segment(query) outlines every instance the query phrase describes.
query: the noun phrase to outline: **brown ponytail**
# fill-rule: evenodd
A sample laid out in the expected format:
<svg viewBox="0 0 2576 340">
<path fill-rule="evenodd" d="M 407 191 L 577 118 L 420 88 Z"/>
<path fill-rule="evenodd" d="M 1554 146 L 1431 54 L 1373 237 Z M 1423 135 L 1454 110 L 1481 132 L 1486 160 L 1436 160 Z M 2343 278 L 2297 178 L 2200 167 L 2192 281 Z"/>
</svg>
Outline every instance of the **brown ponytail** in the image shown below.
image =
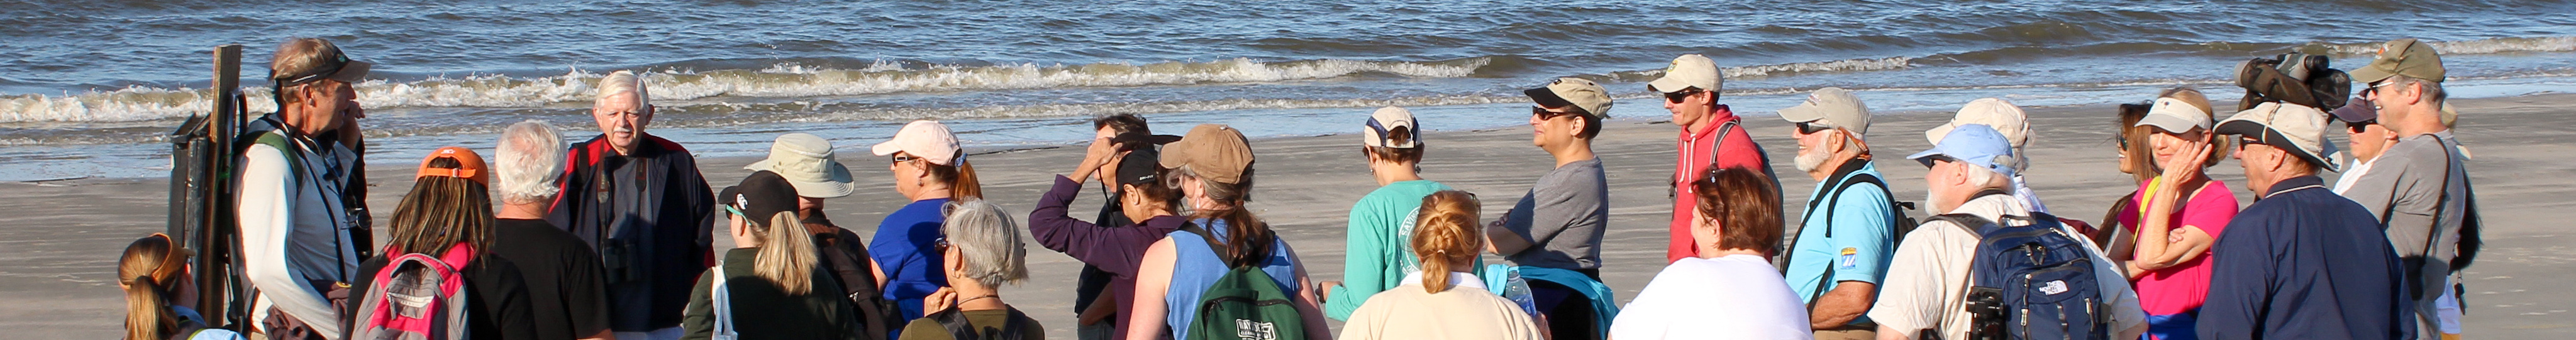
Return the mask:
<svg viewBox="0 0 2576 340">
<path fill-rule="evenodd" d="M 128 246 L 120 258 L 118 272 L 127 299 L 127 314 L 125 322 L 127 340 L 162 340 L 178 329 L 179 319 L 169 308 L 167 298 L 175 294 L 166 290 L 177 285 L 169 284 L 184 279 L 180 274 L 185 265 L 185 256 L 166 235 L 156 233 L 135 241 Z"/>
<path fill-rule="evenodd" d="M 1478 255 L 1477 249 L 1481 248 L 1481 236 L 1477 228 L 1480 208 L 1476 198 L 1471 193 L 1457 190 L 1445 190 L 1425 196 L 1417 213 L 1416 226 L 1409 245 L 1419 260 L 1423 280 L 1421 284 L 1427 293 L 1437 294 L 1448 289 L 1451 272 L 1457 271 L 1452 267 L 1471 263 Z"/>
<path fill-rule="evenodd" d="M 942 181 L 949 184 L 952 200 L 982 199 L 980 182 L 971 163 L 967 161 L 965 152 L 961 150 L 953 157 L 955 165 L 944 165 L 926 162 L 921 163 L 934 180 Z"/>
</svg>

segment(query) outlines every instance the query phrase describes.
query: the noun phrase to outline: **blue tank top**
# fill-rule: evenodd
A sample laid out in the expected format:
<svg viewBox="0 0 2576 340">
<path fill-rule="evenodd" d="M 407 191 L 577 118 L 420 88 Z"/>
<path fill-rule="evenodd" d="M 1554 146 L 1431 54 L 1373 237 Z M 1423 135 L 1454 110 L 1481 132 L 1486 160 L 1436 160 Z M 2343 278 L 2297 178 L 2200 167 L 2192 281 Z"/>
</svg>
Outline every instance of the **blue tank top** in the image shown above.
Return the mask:
<svg viewBox="0 0 2576 340">
<path fill-rule="evenodd" d="M 1166 322 L 1175 340 L 1189 337 L 1189 327 L 1197 316 L 1201 294 L 1230 270 L 1200 235 L 1184 231 L 1175 231 L 1167 234 L 1175 246 L 1174 271 L 1165 297 L 1167 309 Z M 1295 296 L 1299 293 L 1295 275 L 1299 264 L 1289 255 L 1290 249 L 1285 241 L 1274 238 L 1270 259 L 1262 265 L 1262 270 L 1275 279 L 1284 293 Z M 1228 229 L 1222 220 L 1200 219 L 1192 221 L 1217 236 L 1221 244 Z"/>
</svg>

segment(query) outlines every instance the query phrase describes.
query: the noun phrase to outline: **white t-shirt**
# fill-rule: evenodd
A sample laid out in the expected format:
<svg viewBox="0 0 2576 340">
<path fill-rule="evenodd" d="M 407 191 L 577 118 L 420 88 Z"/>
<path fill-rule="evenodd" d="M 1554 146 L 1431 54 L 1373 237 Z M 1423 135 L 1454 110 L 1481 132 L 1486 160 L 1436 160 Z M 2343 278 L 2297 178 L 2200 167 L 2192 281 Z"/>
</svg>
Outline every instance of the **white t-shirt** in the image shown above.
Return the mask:
<svg viewBox="0 0 2576 340">
<path fill-rule="evenodd" d="M 1905 237 L 1894 254 L 1877 300 L 1866 316 L 1883 327 L 1909 335 L 1928 328 L 1938 329 L 1944 339 L 1966 339 L 1972 316 L 1965 311 L 1965 288 L 1980 236 L 1953 223 L 1935 220 L 1924 223 Z M 2100 251 L 2087 243 L 2088 253 L 2092 256 L 2100 292 L 2117 295 L 2111 307 L 2112 331 L 2116 333 L 2145 322 L 2145 314 L 2127 280 Z M 1974 199 L 1948 213 L 1964 213 L 1995 221 L 2003 215 L 2029 216 L 2030 212 L 2019 199 L 2008 195 L 1990 195 Z"/>
<path fill-rule="evenodd" d="M 1786 285 L 1786 281 L 1767 258 L 1749 255 L 1730 255 L 1716 258 L 1685 258 L 1666 266 L 1618 315 L 1610 329 L 1611 337 L 1622 340 L 1679 339 L 1812 339 L 1808 316 L 1801 298 Z"/>
</svg>

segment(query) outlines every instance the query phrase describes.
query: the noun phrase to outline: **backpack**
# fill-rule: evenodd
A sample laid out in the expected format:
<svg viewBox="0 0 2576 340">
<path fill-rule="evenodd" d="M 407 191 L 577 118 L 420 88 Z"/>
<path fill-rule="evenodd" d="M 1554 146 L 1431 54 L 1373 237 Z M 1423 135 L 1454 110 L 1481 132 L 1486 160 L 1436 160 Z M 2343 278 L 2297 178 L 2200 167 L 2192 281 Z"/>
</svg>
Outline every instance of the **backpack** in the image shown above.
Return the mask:
<svg viewBox="0 0 2576 340">
<path fill-rule="evenodd" d="M 1820 207 L 1825 209 L 1823 216 L 1829 219 L 1833 214 L 1834 204 L 1844 192 L 1856 185 L 1865 183 L 1877 185 L 1884 190 L 1891 188 L 1879 178 L 1873 175 L 1857 173 L 1843 177 L 1842 181 L 1822 184 L 1832 188 L 1827 194 L 1811 199 L 1805 208 L 1811 211 Z M 1915 203 L 1895 200 L 1891 191 L 1889 203 L 1892 215 L 1890 220 L 1892 233 L 1888 243 L 1891 250 L 1908 234 L 1919 226 L 1919 222 L 1905 211 L 1917 209 Z M 1835 266 L 1827 266 L 1814 293 L 1820 298 L 1836 282 L 1832 280 Z M 1792 263 L 1796 252 L 1786 252 L 1781 263 L 1785 264 Z M 1828 228 L 1821 237 L 1832 238 L 1832 229 Z M 1788 269 L 1788 265 L 1781 265 L 1781 271 L 1785 275 Z M 1808 307 L 1812 313 L 1814 299 L 1810 299 Z"/>
<path fill-rule="evenodd" d="M 448 249 L 443 256 L 434 257 L 419 253 L 408 253 L 396 257 L 381 271 L 376 274 L 373 283 L 358 299 L 361 304 L 351 319 L 356 323 L 345 340 L 407 339 L 448 340 L 467 338 L 468 289 L 461 272 L 478 253 L 466 244 L 458 244 Z"/>
<path fill-rule="evenodd" d="M 2044 213 L 2034 213 L 2032 217 L 2006 216 L 2006 220 L 2027 220 L 2028 225 L 2008 226 L 1967 214 L 1949 214 L 1934 216 L 1935 220 L 1949 221 L 1980 235 L 1967 285 L 1967 312 L 1974 316 L 1969 333 L 1971 339 L 2106 339 L 2112 336 L 2108 308 L 2114 296 L 2100 290 L 2095 264 L 2083 241 L 2063 232 L 2058 218 Z"/>
<path fill-rule="evenodd" d="M 817 252 L 830 275 L 825 276 L 847 293 L 847 300 L 851 301 L 863 328 L 862 339 L 883 339 L 888 334 L 899 330 L 904 324 L 893 301 L 884 299 L 871 272 L 870 252 L 855 234 L 844 229 L 826 224 L 807 223 L 807 227 L 824 226 L 836 231 L 831 234 L 818 234 L 813 237 L 817 246 Z"/>
<path fill-rule="evenodd" d="M 1021 331 L 1025 327 L 1023 319 L 1029 319 L 1019 310 L 1005 306 L 1008 316 L 1005 323 L 999 327 L 983 327 L 979 329 L 970 323 L 959 308 L 951 308 L 925 316 L 937 322 L 950 333 L 953 339 L 964 340 L 1013 340 L 1027 338 Z"/>
<path fill-rule="evenodd" d="M 1222 250 L 1227 248 L 1209 231 L 1195 224 L 1183 225 L 1180 230 L 1200 236 L 1223 262 L 1229 264 L 1229 270 L 1200 295 L 1198 314 L 1190 326 L 1188 339 L 1222 340 L 1253 340 L 1306 339 L 1302 316 L 1293 306 L 1293 302 L 1269 274 L 1256 265 L 1233 265 L 1237 262 Z"/>
</svg>

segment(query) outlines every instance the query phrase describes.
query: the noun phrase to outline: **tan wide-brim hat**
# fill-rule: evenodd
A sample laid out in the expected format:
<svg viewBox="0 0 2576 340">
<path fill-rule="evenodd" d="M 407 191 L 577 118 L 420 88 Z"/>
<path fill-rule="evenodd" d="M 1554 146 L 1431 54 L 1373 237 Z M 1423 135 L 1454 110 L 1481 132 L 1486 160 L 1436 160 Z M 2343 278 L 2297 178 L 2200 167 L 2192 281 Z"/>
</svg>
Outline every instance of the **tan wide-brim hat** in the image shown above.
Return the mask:
<svg viewBox="0 0 2576 340">
<path fill-rule="evenodd" d="M 835 198 L 849 196 L 855 192 L 854 177 L 849 169 L 837 161 L 831 143 L 822 137 L 804 133 L 789 133 L 776 139 L 767 158 L 743 167 L 748 170 L 775 172 L 792 184 L 800 196 L 814 198 Z"/>
</svg>

